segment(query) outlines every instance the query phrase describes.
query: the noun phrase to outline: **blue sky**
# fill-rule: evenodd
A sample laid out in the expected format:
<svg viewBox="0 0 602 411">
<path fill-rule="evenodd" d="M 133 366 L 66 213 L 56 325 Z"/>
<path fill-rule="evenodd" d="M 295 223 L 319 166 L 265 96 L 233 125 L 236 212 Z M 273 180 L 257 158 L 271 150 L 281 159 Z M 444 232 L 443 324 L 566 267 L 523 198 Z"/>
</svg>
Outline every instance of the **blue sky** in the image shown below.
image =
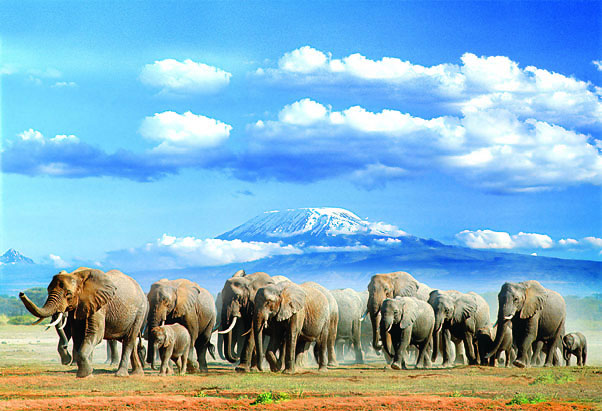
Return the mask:
<svg viewBox="0 0 602 411">
<path fill-rule="evenodd" d="M 579 259 L 602 259 L 601 195 L 602 165 L 600 134 L 602 127 L 599 2 L 308 2 L 160 2 L 156 3 L 7 1 L 1 3 L 0 60 L 2 158 L 2 249 L 13 247 L 39 261 L 54 261 L 58 267 L 79 261 L 103 261 L 107 252 L 161 243 L 165 235 L 203 242 L 266 210 L 326 206 L 346 208 L 371 221 L 384 221 L 414 235 L 471 247 Z M 248 253 L 243 249 L 229 261 L 244 261 Z M 233 244 L 211 245 L 233 249 Z"/>
</svg>

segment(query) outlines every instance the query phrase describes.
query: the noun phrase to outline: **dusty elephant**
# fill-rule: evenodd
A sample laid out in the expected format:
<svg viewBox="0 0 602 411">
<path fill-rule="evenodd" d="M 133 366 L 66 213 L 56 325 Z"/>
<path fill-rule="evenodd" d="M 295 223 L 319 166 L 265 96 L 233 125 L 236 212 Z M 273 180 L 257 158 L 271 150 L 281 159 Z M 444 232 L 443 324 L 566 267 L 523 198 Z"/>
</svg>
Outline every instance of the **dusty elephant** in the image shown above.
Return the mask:
<svg viewBox="0 0 602 411">
<path fill-rule="evenodd" d="M 464 294 L 454 290 L 445 291 L 435 290 L 430 293 L 429 303 L 435 312 L 435 328 L 433 332 L 433 361 L 435 360 L 441 343 L 441 351 L 443 355 L 443 367 L 450 366 L 450 346 L 453 338 L 462 342 L 470 365 L 474 365 L 479 363 L 478 347 L 476 339 L 477 330 L 490 327 L 490 318 L 489 306 L 483 298 L 474 292 Z"/>
<path fill-rule="evenodd" d="M 330 314 L 328 299 L 320 290 L 310 283 L 299 285 L 289 282 L 282 282 L 277 284 L 271 284 L 258 290 L 255 297 L 255 310 L 253 318 L 253 329 L 258 358 L 258 368 L 262 371 L 263 351 L 263 330 L 267 328 L 274 330 L 270 336 L 270 341 L 266 354 L 271 370 L 279 370 L 281 365 L 276 363 L 275 349 L 284 349 L 284 373 L 295 373 L 296 359 L 306 352 L 311 342 L 315 342 L 314 352 L 320 370 L 327 370 L 327 351 Z"/>
<path fill-rule="evenodd" d="M 562 341 L 563 358 L 565 359 L 565 365 L 568 366 L 570 365 L 570 359 L 571 355 L 575 355 L 577 359 L 577 366 L 585 366 L 587 357 L 587 343 L 586 338 L 583 334 L 579 332 L 566 334 L 563 338 Z"/>
<path fill-rule="evenodd" d="M 349 345 L 353 347 L 355 354 L 355 363 L 360 364 L 364 363 L 362 348 L 361 335 L 362 319 L 365 309 L 365 303 L 363 303 L 360 293 L 350 288 L 342 289 L 330 290 L 337 303 L 339 315 L 335 341 L 337 348 L 337 356 L 341 362 L 344 358 L 344 349 L 345 345 Z"/>
<path fill-rule="evenodd" d="M 420 299 L 428 300 L 428 295 L 426 295 L 425 290 L 421 290 L 421 284 L 412 276 L 406 272 L 399 271 L 385 274 L 377 274 L 372 277 L 368 287 L 369 294 L 366 308 L 371 320 L 372 328 L 372 345 L 374 349 L 378 351 L 382 348 L 382 344 L 379 340 L 379 335 L 378 328 L 380 321 L 380 308 L 383 302 L 387 298 L 394 298 L 398 296 L 403 296 L 414 297 L 419 295 Z"/>
<path fill-rule="evenodd" d="M 54 276 L 48 287 L 48 297 L 43 307 L 37 307 L 24 293 L 20 293 L 20 297 L 27 309 L 34 315 L 40 318 L 45 318 L 60 312 L 59 316 L 73 313 L 72 334 L 78 369 L 77 377 L 87 377 L 92 373 L 93 369 L 90 363 L 90 356 L 95 346 L 104 339 L 111 340 L 118 339 L 124 342 L 119 366 L 116 375 L 127 376 L 131 356 L 134 374 L 143 374 L 143 368 L 136 350 L 137 340 L 143 325 L 148 305 L 145 294 L 135 280 L 117 270 L 112 270 L 105 273 L 99 270 L 82 267 L 70 273 L 64 271 Z"/>
<path fill-rule="evenodd" d="M 560 345 L 564 329 L 566 314 L 566 305 L 562 296 L 554 291 L 545 288 L 537 281 L 532 280 L 519 283 L 512 283 L 508 282 L 503 285 L 498 295 L 498 316 L 497 323 L 499 329 L 503 329 L 510 320 L 512 324 L 513 340 L 517 347 L 517 359 L 512 363 L 518 367 L 526 367 L 529 363 L 529 352 L 534 342 L 543 342 L 546 356 L 545 365 L 549 366 L 553 365 L 556 350 Z M 502 342 L 503 333 L 497 332 L 494 348 L 486 355 L 487 359 L 495 354 Z"/>
<path fill-rule="evenodd" d="M 415 297 L 397 297 L 393 299 L 385 299 L 381 307 L 381 320 L 379 326 L 382 341 L 384 341 L 384 350 L 394 359 L 390 367 L 397 370 L 407 368 L 407 350 L 410 345 L 418 347 L 419 352 L 415 368 L 431 367 L 430 352 L 432 348 L 433 331 L 435 323 L 435 314 L 430 304 Z M 387 333 L 391 335 L 390 339 L 386 337 Z"/>
<path fill-rule="evenodd" d="M 329 309 L 329 323 L 328 330 L 327 349 L 328 361 L 327 365 L 330 367 L 334 367 L 338 365 L 336 358 L 335 346 L 337 329 L 339 320 L 339 309 L 337 301 L 329 290 L 315 282 L 312 281 L 301 284 L 311 286 L 317 289 L 325 295 L 328 301 Z"/>
<path fill-rule="evenodd" d="M 194 352 L 196 351 L 199 369 L 203 372 L 207 371 L 206 353 L 209 347 L 211 335 L 216 321 L 216 312 L 213 298 L 209 292 L 192 281 L 185 279 L 170 280 L 162 279 L 153 284 L 148 294 L 149 311 L 146 329 L 151 330 L 155 327 L 165 324 L 180 324 L 188 330 L 191 339 L 190 350 L 188 357 L 188 367 L 192 370 L 197 370 L 196 365 L 193 360 Z M 147 362 L 151 363 L 154 369 L 156 365 L 155 341 L 151 333 L 148 334 L 148 341 Z"/>
<path fill-rule="evenodd" d="M 502 341 L 495 355 L 487 359 L 486 356 L 489 351 L 494 347 L 494 343 L 498 330 L 497 324 L 492 328 L 483 328 L 478 330 L 476 337 L 481 364 L 484 365 L 496 366 L 496 362 L 500 361 L 502 353 L 504 356 L 504 366 L 508 367 L 511 362 L 515 360 L 515 351 L 513 346 L 512 333 L 511 327 L 507 326 L 500 331 L 503 332 Z"/>
<path fill-rule="evenodd" d="M 230 278 L 226 281 L 221 292 L 222 305 L 221 310 L 220 329 L 219 334 L 223 336 L 223 352 L 228 362 L 235 363 L 239 358 L 233 352 L 234 345 L 237 344 L 240 350 L 240 364 L 235 369 L 240 372 L 249 371 L 256 361 L 256 355 L 254 362 L 255 342 L 253 335 L 252 324 L 255 296 L 258 289 L 275 283 L 274 279 L 264 272 L 258 272 L 247 275 L 244 270 L 239 270 Z"/>
<path fill-rule="evenodd" d="M 159 351 L 161 360 L 160 375 L 165 375 L 174 373 L 169 363 L 172 359 L 178 367 L 178 374 L 183 375 L 186 373 L 187 361 L 191 345 L 191 339 L 188 330 L 180 324 L 173 324 L 155 327 L 149 331 L 152 336 Z"/>
</svg>

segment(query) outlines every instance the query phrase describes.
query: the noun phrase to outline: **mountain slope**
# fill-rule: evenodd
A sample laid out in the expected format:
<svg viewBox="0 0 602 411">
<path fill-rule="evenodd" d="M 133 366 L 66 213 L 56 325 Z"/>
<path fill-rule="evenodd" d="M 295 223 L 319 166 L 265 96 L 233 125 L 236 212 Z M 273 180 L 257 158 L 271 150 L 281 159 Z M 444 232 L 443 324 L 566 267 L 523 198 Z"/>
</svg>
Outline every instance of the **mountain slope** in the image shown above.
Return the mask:
<svg viewBox="0 0 602 411">
<path fill-rule="evenodd" d="M 0 263 L 5 264 L 34 264 L 33 260 L 23 255 L 17 250 L 11 248 L 6 251 L 0 258 Z"/>
</svg>

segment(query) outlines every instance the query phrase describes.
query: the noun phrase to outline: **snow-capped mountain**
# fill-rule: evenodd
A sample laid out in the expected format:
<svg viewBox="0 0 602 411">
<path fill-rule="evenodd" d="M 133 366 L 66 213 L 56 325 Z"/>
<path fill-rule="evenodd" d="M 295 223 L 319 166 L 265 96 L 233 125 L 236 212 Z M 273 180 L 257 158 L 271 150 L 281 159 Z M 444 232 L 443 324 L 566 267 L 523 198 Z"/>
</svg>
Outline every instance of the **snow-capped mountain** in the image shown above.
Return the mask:
<svg viewBox="0 0 602 411">
<path fill-rule="evenodd" d="M 26 264 L 34 264 L 33 260 L 23 255 L 17 250 L 11 248 L 6 251 L 0 258 L 0 264 L 17 264 L 21 263 Z"/>
<path fill-rule="evenodd" d="M 379 222 L 371 222 L 362 219 L 355 214 L 347 210 L 339 208 L 301 208 L 282 211 L 269 211 L 257 216 L 228 232 L 221 235 L 217 239 L 230 240 L 238 239 L 244 241 L 282 242 L 287 244 L 320 245 L 326 245 L 335 246 L 357 244 L 366 244 L 378 239 L 386 238 L 409 237 L 406 233 L 394 226 Z"/>
</svg>

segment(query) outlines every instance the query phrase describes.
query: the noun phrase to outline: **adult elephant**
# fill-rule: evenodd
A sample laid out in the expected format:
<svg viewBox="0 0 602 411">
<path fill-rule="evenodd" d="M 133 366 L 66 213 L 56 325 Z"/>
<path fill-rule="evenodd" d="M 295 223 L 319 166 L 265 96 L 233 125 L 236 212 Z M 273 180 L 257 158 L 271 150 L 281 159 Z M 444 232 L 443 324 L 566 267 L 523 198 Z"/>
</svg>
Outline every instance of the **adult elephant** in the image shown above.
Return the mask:
<svg viewBox="0 0 602 411">
<path fill-rule="evenodd" d="M 342 361 L 344 357 L 344 349 L 346 345 L 352 346 L 355 353 L 355 364 L 364 364 L 361 337 L 362 316 L 365 310 L 365 303 L 363 303 L 360 293 L 350 288 L 345 289 L 338 289 L 330 291 L 337 303 L 338 307 L 338 323 L 336 331 L 336 335 L 337 357 Z"/>
<path fill-rule="evenodd" d="M 384 351 L 394 359 L 390 367 L 396 369 L 407 368 L 407 349 L 411 344 L 417 347 L 419 351 L 415 368 L 431 367 L 430 351 L 432 347 L 433 332 L 435 321 L 434 311 L 430 304 L 415 297 L 397 297 L 393 299 L 385 299 L 381 308 L 381 317 L 380 328 L 381 339 L 384 343 Z M 391 338 L 387 338 L 386 334 L 390 334 Z"/>
<path fill-rule="evenodd" d="M 240 363 L 235 369 L 240 372 L 247 372 L 254 365 L 253 356 L 255 349 L 255 341 L 253 335 L 252 324 L 254 309 L 254 301 L 257 290 L 270 284 L 274 284 L 275 280 L 266 273 L 260 272 L 246 274 L 244 270 L 239 270 L 230 278 L 226 281 L 221 292 L 222 305 L 221 310 L 220 329 L 219 334 L 223 336 L 223 354 L 230 363 L 236 363 L 239 359 L 233 352 L 235 343 L 240 349 Z M 282 276 L 283 281 L 288 280 Z"/>
<path fill-rule="evenodd" d="M 193 370 L 197 369 L 196 365 L 193 360 L 193 354 L 196 350 L 199 370 L 203 372 L 207 371 L 206 353 L 209 347 L 211 335 L 216 321 L 216 312 L 215 305 L 212 295 L 205 289 L 201 287 L 196 283 L 186 279 L 171 280 L 163 279 L 153 283 L 148 294 L 149 312 L 146 329 L 150 330 L 163 324 L 180 324 L 188 330 L 191 340 L 190 349 L 188 357 L 188 368 Z M 147 362 L 152 364 L 154 370 L 156 366 L 156 342 L 154 336 L 149 331 L 148 340 Z"/>
<path fill-rule="evenodd" d="M 320 370 L 327 370 L 327 350 L 330 321 L 330 312 L 328 299 L 319 288 L 310 282 L 298 285 L 288 281 L 269 285 L 258 290 L 255 297 L 255 309 L 253 317 L 253 329 L 258 358 L 257 363 L 259 370 L 262 370 L 263 355 L 263 330 L 267 328 L 271 330 L 269 346 L 265 354 L 272 370 L 279 370 L 281 365 L 276 363 L 275 349 L 284 350 L 285 373 L 294 373 L 297 358 L 305 353 L 310 343 L 315 342 L 314 353 Z"/>
<path fill-rule="evenodd" d="M 328 338 L 327 343 L 328 367 L 336 367 L 338 364 L 336 358 L 335 346 L 337 331 L 339 320 L 339 309 L 337 301 L 329 290 L 317 283 L 312 281 L 301 284 L 314 287 L 324 294 L 327 298 L 328 302 L 330 315 L 329 315 Z"/>
<path fill-rule="evenodd" d="M 517 347 L 517 357 L 513 364 L 518 367 L 524 368 L 529 365 L 529 352 L 534 342 L 542 342 L 546 357 L 544 366 L 549 366 L 553 365 L 555 354 L 561 343 L 561 339 L 564 334 L 564 330 L 566 315 L 566 305 L 562 296 L 556 292 L 545 288 L 538 282 L 534 280 L 517 283 L 508 282 L 503 285 L 498 295 L 498 313 L 497 322 L 498 330 L 502 330 L 511 322 L 514 343 Z M 493 349 L 485 356 L 488 358 L 494 356 L 502 342 L 503 332 L 498 331 Z"/>
<path fill-rule="evenodd" d="M 447 291 L 435 290 L 430 293 L 429 303 L 433 308 L 435 315 L 435 327 L 433 333 L 433 362 L 436 358 L 440 343 L 443 356 L 443 366 L 447 367 L 450 363 L 450 350 L 452 339 L 462 341 L 470 364 L 475 365 L 479 363 L 478 348 L 476 337 L 478 330 L 490 328 L 490 314 L 489 307 L 485 300 L 473 291 L 467 294 L 452 290 Z"/>
<path fill-rule="evenodd" d="M 116 376 L 127 376 L 130 358 L 132 362 L 134 374 L 143 374 L 143 368 L 136 350 L 137 339 L 143 326 L 148 305 L 145 294 L 135 280 L 117 270 L 112 270 L 105 273 L 99 270 L 82 267 L 70 273 L 63 271 L 54 276 L 48 287 L 48 296 L 43 307 L 39 308 L 23 293 L 18 294 L 26 308 L 34 315 L 40 318 L 46 318 L 58 313 L 60 318 L 67 314 L 73 317 L 71 332 L 74 343 L 74 350 L 78 368 L 77 377 L 88 377 L 93 370 L 90 361 L 90 357 L 94 347 L 104 339 L 111 340 L 122 340 L 123 346 L 120 363 Z"/>
<path fill-rule="evenodd" d="M 379 335 L 378 328 L 381 316 L 380 309 L 383 302 L 386 298 L 394 298 L 398 296 L 418 297 L 426 301 L 428 297 L 425 292 L 419 292 L 421 284 L 412 276 L 406 272 L 399 271 L 385 274 L 377 274 L 372 277 L 368 287 L 368 294 L 367 311 L 370 316 L 372 327 L 372 345 L 374 349 L 378 351 L 382 348 L 382 344 L 379 340 Z"/>
</svg>

